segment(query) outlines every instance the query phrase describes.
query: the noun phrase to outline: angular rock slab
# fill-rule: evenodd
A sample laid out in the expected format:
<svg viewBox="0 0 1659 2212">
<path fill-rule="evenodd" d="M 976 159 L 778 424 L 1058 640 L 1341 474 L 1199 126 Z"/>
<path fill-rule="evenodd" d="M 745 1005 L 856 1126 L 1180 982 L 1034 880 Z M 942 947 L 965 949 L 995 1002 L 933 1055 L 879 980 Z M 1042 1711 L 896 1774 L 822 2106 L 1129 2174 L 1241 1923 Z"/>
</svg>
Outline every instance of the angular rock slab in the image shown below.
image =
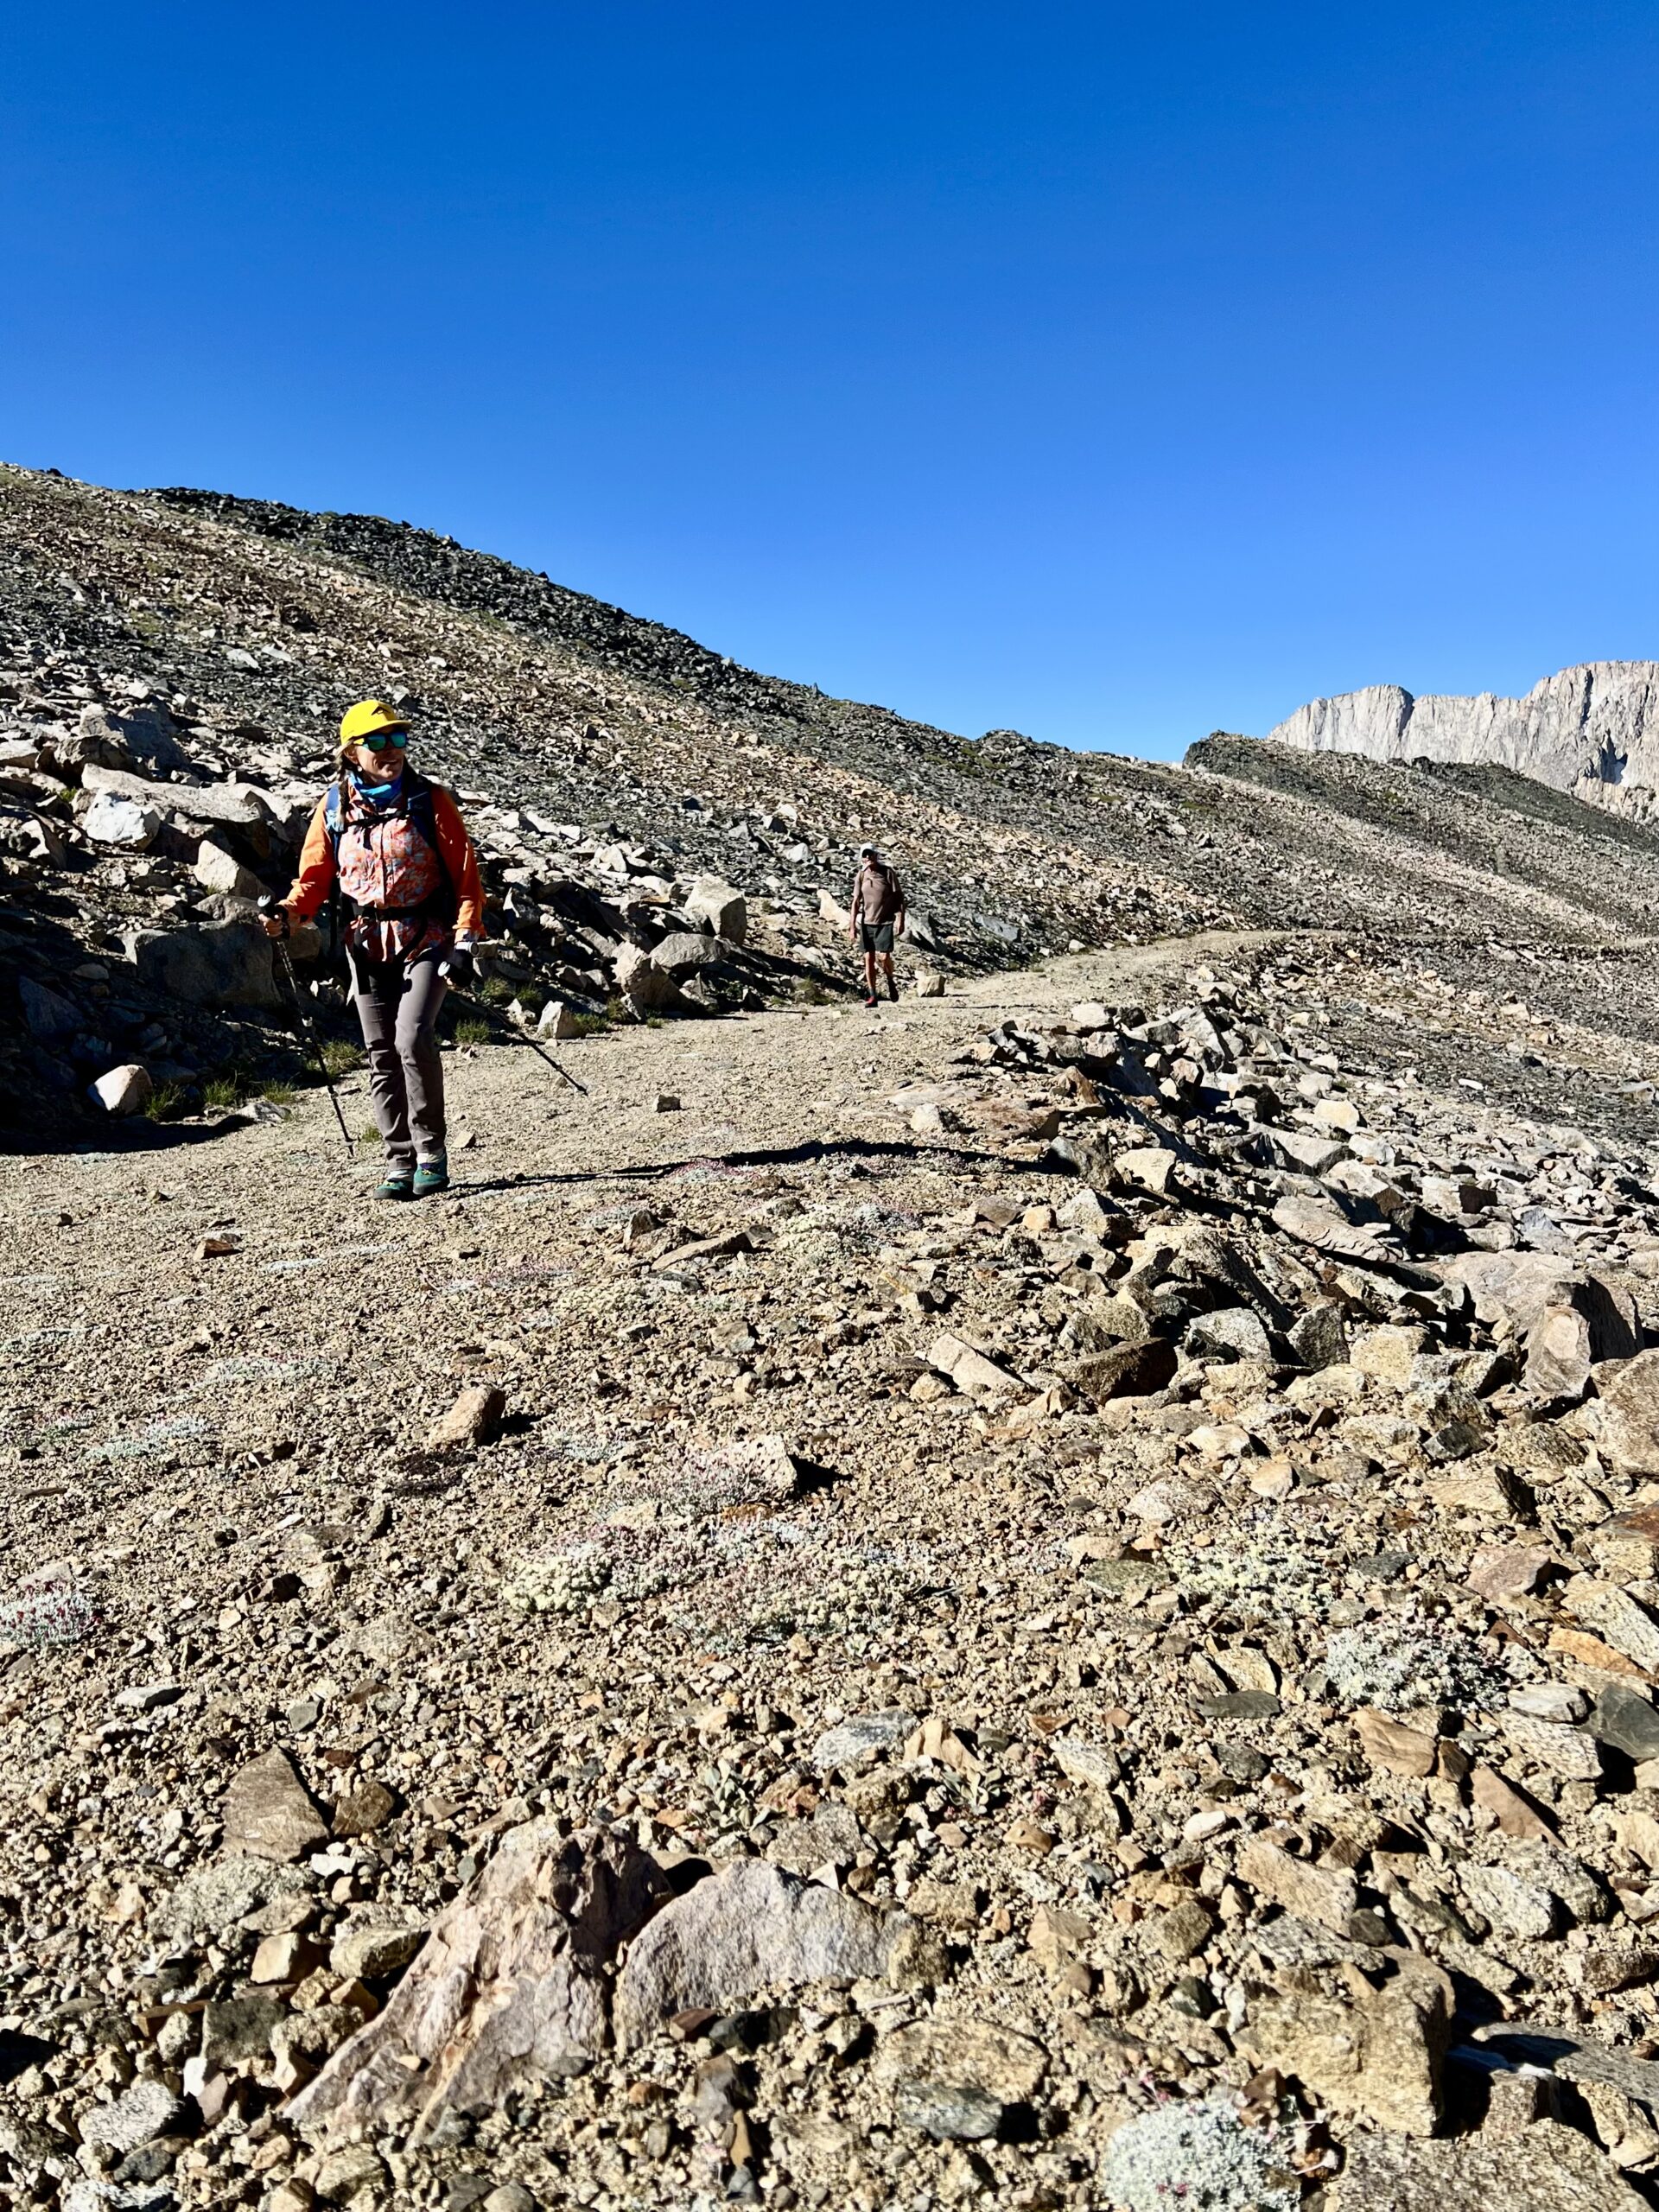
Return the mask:
<svg viewBox="0 0 1659 2212">
<path fill-rule="evenodd" d="M 1609 2158 L 1583 2134 L 1551 2120 L 1538 2120 L 1515 2135 L 1488 2142 L 1484 2133 L 1459 2141 L 1416 2141 L 1398 2137 L 1352 2135 L 1347 2145 L 1344 2171 L 1326 2190 L 1330 2212 L 1641 2212 L 1645 2202 L 1625 2183 Z"/>
<path fill-rule="evenodd" d="M 610 2040 L 605 1966 L 668 1892 L 668 1883 L 655 1861 L 629 1841 L 609 1836 L 562 1837 L 554 1820 L 537 1820 L 508 1833 L 487 1866 L 435 1921 L 429 1939 L 384 2010 L 342 2047 L 289 2107 L 296 2124 L 315 2140 L 341 2143 L 407 2123 L 412 2141 L 423 2141 L 447 2108 L 477 2114 L 493 2108 L 515 2088 L 598 2055 Z"/>
<path fill-rule="evenodd" d="M 1337 1993 L 1268 1996 L 1257 2000 L 1239 2040 L 1262 2062 L 1295 2077 L 1324 2105 L 1340 2113 L 1357 2113 L 1379 2126 L 1415 2137 L 1433 2134 L 1440 2115 L 1440 2071 L 1450 2034 L 1453 1996 L 1450 1981 L 1440 1970 L 1408 1955 L 1397 1974 L 1362 1999 Z"/>
<path fill-rule="evenodd" d="M 222 1815 L 225 1842 L 257 1857 L 285 1863 L 294 1861 L 327 1840 L 329 1828 L 283 1751 L 274 1748 L 243 1767 L 232 1779 L 225 1799 Z"/>
<path fill-rule="evenodd" d="M 728 2008 L 767 1986 L 797 1985 L 823 1979 L 884 1976 L 895 1944 L 907 1924 L 904 1914 L 882 1915 L 838 1891 L 801 1881 L 760 1860 L 742 1860 L 697 1885 L 658 1915 L 634 1942 L 616 1982 L 613 2013 L 618 2046 L 625 2050 L 650 2035 L 664 2018 L 692 2007 Z"/>
</svg>

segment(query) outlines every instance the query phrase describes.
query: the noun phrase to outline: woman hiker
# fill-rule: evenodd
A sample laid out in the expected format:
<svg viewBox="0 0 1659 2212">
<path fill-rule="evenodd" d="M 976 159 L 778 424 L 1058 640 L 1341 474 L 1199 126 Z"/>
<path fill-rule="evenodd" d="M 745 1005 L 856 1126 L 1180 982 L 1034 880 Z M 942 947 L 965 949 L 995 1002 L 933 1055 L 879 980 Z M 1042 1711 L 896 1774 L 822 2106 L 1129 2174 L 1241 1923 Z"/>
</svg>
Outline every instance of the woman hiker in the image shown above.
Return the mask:
<svg viewBox="0 0 1659 2212">
<path fill-rule="evenodd" d="M 386 1149 L 386 1172 L 374 1195 L 387 1199 L 416 1198 L 448 1188 L 442 1071 L 434 1024 L 448 987 L 440 963 L 464 975 L 471 946 L 482 940 L 483 893 L 476 855 L 452 795 L 406 764 L 409 724 L 378 699 L 353 705 L 340 723 L 340 770 L 309 823 L 294 889 L 265 918 L 266 932 L 277 938 L 315 915 L 335 886 L 353 910 L 344 937 L 352 989 L 369 1061 L 372 1109 Z"/>
</svg>

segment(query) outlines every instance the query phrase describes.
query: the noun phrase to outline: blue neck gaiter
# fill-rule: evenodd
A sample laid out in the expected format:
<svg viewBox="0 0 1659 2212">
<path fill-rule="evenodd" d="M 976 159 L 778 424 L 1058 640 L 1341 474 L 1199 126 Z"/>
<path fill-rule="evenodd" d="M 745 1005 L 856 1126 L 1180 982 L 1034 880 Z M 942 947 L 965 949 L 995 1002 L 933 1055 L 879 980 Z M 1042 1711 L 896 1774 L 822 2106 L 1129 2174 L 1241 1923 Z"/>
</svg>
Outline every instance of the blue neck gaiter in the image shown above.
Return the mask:
<svg viewBox="0 0 1659 2212">
<path fill-rule="evenodd" d="M 401 785 L 403 770 L 385 783 L 369 783 L 354 769 L 350 772 L 352 783 L 358 794 L 366 802 L 376 806 L 383 805 L 397 794 Z"/>
</svg>

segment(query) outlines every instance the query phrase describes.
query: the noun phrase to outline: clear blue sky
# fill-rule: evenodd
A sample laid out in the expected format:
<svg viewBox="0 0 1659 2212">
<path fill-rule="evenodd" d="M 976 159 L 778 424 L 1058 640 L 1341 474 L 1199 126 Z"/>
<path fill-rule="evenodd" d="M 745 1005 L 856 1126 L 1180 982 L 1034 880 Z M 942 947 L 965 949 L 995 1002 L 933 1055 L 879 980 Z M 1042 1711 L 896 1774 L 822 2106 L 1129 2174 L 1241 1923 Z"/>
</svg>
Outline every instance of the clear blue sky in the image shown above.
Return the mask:
<svg viewBox="0 0 1659 2212">
<path fill-rule="evenodd" d="M 1654 616 L 1658 13 L 1651 0 L 1392 0 L 1392 5 L 1165 4 L 749 4 L 750 1 L 244 8 L 183 0 L 86 0 L 79 8 L 10 9 L 0 26 L 0 456 L 123 486 L 179 481 L 419 521 L 680 627 L 750 664 L 973 733 L 1002 724 L 1072 744 L 1165 755 L 1216 726 L 1261 732 L 1308 696 L 1389 679 L 1416 690 L 1522 688 L 1573 660 L 1659 654 Z"/>
</svg>

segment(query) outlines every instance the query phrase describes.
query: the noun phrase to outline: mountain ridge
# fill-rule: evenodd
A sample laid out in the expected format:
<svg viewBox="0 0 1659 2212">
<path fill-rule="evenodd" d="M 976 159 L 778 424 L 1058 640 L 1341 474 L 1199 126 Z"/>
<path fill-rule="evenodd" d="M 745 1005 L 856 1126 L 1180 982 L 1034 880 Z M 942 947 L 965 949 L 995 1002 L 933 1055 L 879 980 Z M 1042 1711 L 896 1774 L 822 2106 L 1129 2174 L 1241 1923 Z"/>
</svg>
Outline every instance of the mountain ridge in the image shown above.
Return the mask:
<svg viewBox="0 0 1659 2212">
<path fill-rule="evenodd" d="M 1269 731 L 1266 741 L 1300 750 L 1351 753 L 1384 762 L 1433 761 L 1509 767 L 1595 805 L 1645 817 L 1659 809 L 1659 661 L 1635 660 L 1580 663 L 1544 678 L 1519 699 L 1492 694 L 1414 696 L 1396 684 L 1381 684 L 1310 702 Z"/>
</svg>

